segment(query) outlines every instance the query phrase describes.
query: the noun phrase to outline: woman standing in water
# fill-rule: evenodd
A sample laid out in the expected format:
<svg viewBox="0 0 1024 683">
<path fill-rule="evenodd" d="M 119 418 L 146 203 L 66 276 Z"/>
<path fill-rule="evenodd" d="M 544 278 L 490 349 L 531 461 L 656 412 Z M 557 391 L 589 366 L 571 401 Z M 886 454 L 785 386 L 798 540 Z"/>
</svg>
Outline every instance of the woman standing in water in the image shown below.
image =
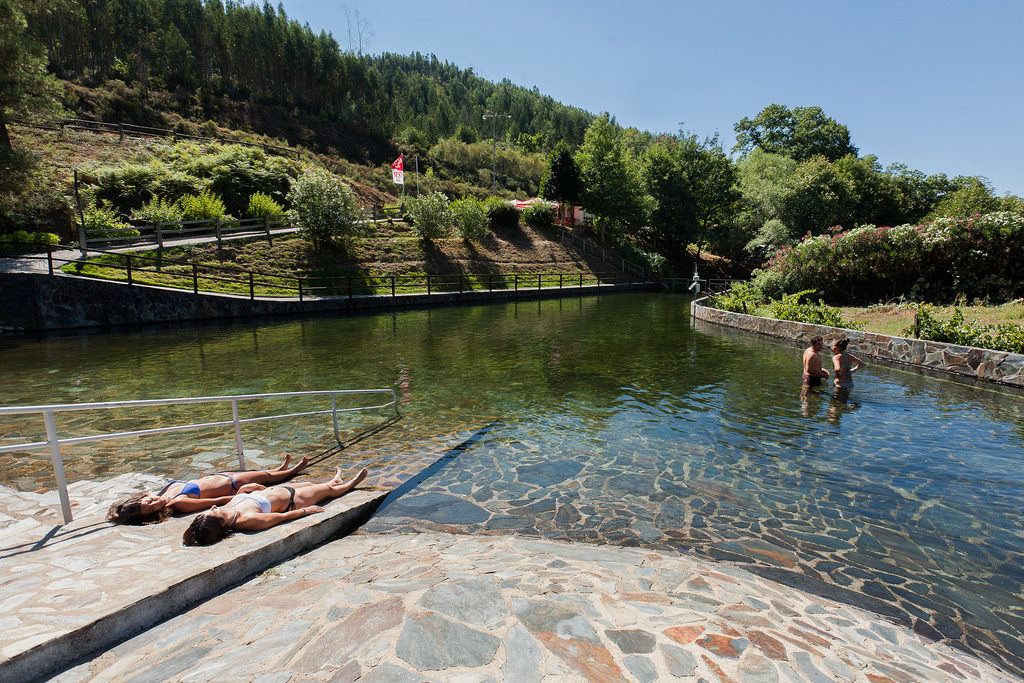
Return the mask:
<svg viewBox="0 0 1024 683">
<path fill-rule="evenodd" d="M 834 341 L 831 348 L 833 353 L 834 377 L 834 385 L 840 389 L 849 389 L 853 387 L 853 380 L 852 375 L 863 366 L 863 362 L 859 359 L 846 351 L 849 344 L 849 339 L 844 337 Z"/>
</svg>

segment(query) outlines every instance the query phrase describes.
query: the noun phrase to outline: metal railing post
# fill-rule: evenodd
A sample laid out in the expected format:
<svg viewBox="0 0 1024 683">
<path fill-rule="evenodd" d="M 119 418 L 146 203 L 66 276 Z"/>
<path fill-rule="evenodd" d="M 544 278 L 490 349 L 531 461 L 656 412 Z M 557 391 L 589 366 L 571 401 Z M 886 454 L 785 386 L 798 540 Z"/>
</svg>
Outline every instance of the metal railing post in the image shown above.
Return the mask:
<svg viewBox="0 0 1024 683">
<path fill-rule="evenodd" d="M 244 451 L 240 427 L 238 405 L 238 400 L 236 399 L 231 400 L 232 406 L 232 415 L 234 424 L 235 438 L 237 453 L 241 471 L 246 469 L 245 463 Z"/>
<path fill-rule="evenodd" d="M 44 418 L 48 443 L 49 443 L 62 512 L 65 525 L 73 520 L 70 502 L 67 490 L 67 485 L 58 438 L 57 436 L 54 416 L 52 410 L 46 410 L 44 414 Z"/>
<path fill-rule="evenodd" d="M 333 391 L 331 394 L 331 402 L 332 418 L 334 433 L 336 441 L 340 442 L 336 406 L 336 395 Z"/>
</svg>

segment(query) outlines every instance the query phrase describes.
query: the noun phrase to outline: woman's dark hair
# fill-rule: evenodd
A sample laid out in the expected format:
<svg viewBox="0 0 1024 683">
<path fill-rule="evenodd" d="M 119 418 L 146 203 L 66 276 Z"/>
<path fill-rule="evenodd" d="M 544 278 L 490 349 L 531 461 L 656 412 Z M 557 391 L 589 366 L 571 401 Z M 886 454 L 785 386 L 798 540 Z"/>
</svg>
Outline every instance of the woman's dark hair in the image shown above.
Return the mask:
<svg viewBox="0 0 1024 683">
<path fill-rule="evenodd" d="M 167 506 L 153 512 L 147 513 L 141 513 L 141 499 L 148 494 L 140 493 L 127 500 L 110 507 L 107 519 L 117 524 L 136 525 L 143 525 L 159 523 L 168 518 L 173 511 Z"/>
<path fill-rule="evenodd" d="M 231 535 L 233 531 L 228 525 L 227 521 L 220 517 L 204 513 L 197 516 L 183 534 L 183 543 L 187 546 L 204 546 L 211 545 Z"/>
<path fill-rule="evenodd" d="M 833 344 L 838 347 L 840 351 L 845 352 L 849 344 L 850 340 L 845 337 L 841 337 L 843 338 L 837 339 Z"/>
</svg>

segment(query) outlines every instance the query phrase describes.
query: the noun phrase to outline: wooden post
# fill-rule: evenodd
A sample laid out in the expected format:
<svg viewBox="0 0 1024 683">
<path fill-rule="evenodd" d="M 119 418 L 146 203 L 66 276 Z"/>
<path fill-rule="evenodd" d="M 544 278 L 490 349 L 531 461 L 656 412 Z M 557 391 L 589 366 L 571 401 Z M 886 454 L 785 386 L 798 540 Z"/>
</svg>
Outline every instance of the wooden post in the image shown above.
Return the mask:
<svg viewBox="0 0 1024 683">
<path fill-rule="evenodd" d="M 49 275 L 52 276 L 54 275 L 53 257 L 53 245 L 47 244 L 47 255 Z"/>
<path fill-rule="evenodd" d="M 255 296 L 254 289 L 254 273 L 250 270 L 249 275 L 250 301 L 254 301 Z"/>
<path fill-rule="evenodd" d="M 395 276 L 390 276 L 390 280 L 392 297 L 394 298 L 396 295 L 396 289 Z"/>
<path fill-rule="evenodd" d="M 542 289 L 542 276 L 539 272 L 538 275 L 537 279 L 538 285 L 538 290 Z"/>
<path fill-rule="evenodd" d="M 157 243 L 159 248 L 163 249 L 162 223 L 158 221 L 155 226 Z"/>
<path fill-rule="evenodd" d="M 303 300 L 303 289 L 301 276 L 297 278 L 298 286 L 298 294 L 300 302 L 300 304 Z"/>
<path fill-rule="evenodd" d="M 131 260 L 131 256 L 129 253 L 126 257 L 126 270 L 128 285 L 131 286 L 133 285 L 133 281 Z"/>
<path fill-rule="evenodd" d="M 198 268 L 197 264 L 193 263 L 192 265 L 193 283 L 193 290 L 194 294 L 198 294 Z"/>
<path fill-rule="evenodd" d="M 518 291 L 518 273 L 514 274 L 514 291 Z"/>
<path fill-rule="evenodd" d="M 426 274 L 426 278 L 427 294 L 430 295 L 431 293 L 431 283 L 430 274 L 428 273 Z"/>
<path fill-rule="evenodd" d="M 583 273 L 581 270 L 579 277 L 579 285 L 581 289 L 583 286 Z"/>
<path fill-rule="evenodd" d="M 215 224 L 215 231 L 218 249 L 222 248 L 221 220 L 221 219 L 218 215 Z M 183 229 L 182 221 L 179 221 L 179 228 Z"/>
<path fill-rule="evenodd" d="M 79 190 L 79 186 L 77 170 L 74 170 L 74 192 L 80 221 L 79 230 L 80 251 L 82 252 L 83 256 L 87 254 L 87 239 L 84 216 Z"/>
<path fill-rule="evenodd" d="M 268 243 L 272 244 L 272 239 L 270 229 L 270 220 L 269 215 L 264 215 L 264 226 L 266 235 L 268 239 Z"/>
<path fill-rule="evenodd" d="M 460 272 L 459 277 L 459 294 L 463 293 L 463 276 Z"/>
</svg>

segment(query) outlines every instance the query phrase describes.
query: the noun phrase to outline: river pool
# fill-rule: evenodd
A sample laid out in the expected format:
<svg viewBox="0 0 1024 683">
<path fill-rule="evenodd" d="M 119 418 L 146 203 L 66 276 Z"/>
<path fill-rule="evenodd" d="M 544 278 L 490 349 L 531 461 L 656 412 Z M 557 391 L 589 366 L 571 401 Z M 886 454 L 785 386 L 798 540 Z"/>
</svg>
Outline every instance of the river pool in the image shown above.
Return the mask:
<svg viewBox="0 0 1024 683">
<path fill-rule="evenodd" d="M 245 428 L 250 463 L 273 463 L 283 450 L 321 456 L 320 466 L 371 464 L 381 483 L 394 484 L 427 466 L 363 528 L 368 531 L 431 530 L 493 534 L 516 533 L 570 540 L 676 550 L 735 564 L 778 581 L 872 610 L 929 637 L 945 639 L 1021 674 L 1024 670 L 1024 407 L 1023 393 L 870 362 L 847 400 L 800 388 L 800 347 L 689 321 L 687 297 L 667 294 L 613 295 L 355 316 L 0 340 L 0 381 L 5 405 L 75 402 L 344 388 L 395 387 L 401 398 L 402 419 L 367 434 L 385 415 L 348 418 L 345 449 L 332 448 L 328 419 L 306 419 Z M 75 446 L 65 452 L 69 479 L 98 478 L 134 470 L 179 477 L 233 466 L 231 434 L 207 432 Z M 212 417 L 210 407 L 67 417 L 59 420 L 62 434 L 152 426 L 171 416 Z M 0 483 L 26 490 L 53 488 L 47 453 L 0 454 Z M 42 421 L 0 419 L 0 443 L 42 439 Z"/>
</svg>

